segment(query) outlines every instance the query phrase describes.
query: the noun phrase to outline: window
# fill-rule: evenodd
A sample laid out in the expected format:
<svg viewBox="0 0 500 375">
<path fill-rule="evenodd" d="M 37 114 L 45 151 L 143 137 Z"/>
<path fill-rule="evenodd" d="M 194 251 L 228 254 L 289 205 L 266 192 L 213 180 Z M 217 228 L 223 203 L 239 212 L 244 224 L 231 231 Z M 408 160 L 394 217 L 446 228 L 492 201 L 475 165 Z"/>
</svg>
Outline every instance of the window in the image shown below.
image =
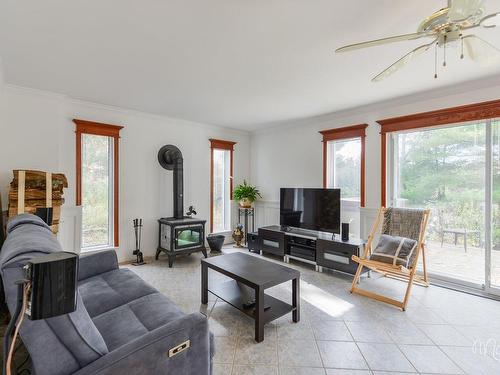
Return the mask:
<svg viewBox="0 0 500 375">
<path fill-rule="evenodd" d="M 118 215 L 118 161 L 119 133 L 121 126 L 103 124 L 75 119 L 76 129 L 76 204 L 82 207 L 82 251 L 110 247 L 119 246 Z"/>
<path fill-rule="evenodd" d="M 361 138 L 353 139 L 333 141 L 329 141 L 327 153 L 328 157 L 327 164 L 327 187 L 332 188 L 341 188 L 341 199 L 360 202 L 361 194 L 360 186 L 361 182 Z"/>
<path fill-rule="evenodd" d="M 365 160 L 364 161 L 365 147 L 365 134 L 366 124 L 352 126 L 328 130 L 319 132 L 323 135 L 323 186 L 329 188 L 340 188 L 342 200 L 356 203 L 356 206 L 365 206 L 364 178 Z"/>
<path fill-rule="evenodd" d="M 231 205 L 233 182 L 233 151 L 235 142 L 226 141 L 214 139 L 210 139 L 211 147 L 211 198 L 210 202 L 211 214 L 211 220 L 210 224 L 212 233 L 227 231 L 231 230 Z"/>
<path fill-rule="evenodd" d="M 426 251 L 427 269 L 433 279 L 468 287 L 480 289 L 490 294 L 500 294 L 500 235 L 498 231 L 499 183 L 498 135 L 500 111 L 500 100 L 377 121 L 381 124 L 382 178 L 382 205 L 427 208 L 432 209 L 426 241 Z"/>
</svg>

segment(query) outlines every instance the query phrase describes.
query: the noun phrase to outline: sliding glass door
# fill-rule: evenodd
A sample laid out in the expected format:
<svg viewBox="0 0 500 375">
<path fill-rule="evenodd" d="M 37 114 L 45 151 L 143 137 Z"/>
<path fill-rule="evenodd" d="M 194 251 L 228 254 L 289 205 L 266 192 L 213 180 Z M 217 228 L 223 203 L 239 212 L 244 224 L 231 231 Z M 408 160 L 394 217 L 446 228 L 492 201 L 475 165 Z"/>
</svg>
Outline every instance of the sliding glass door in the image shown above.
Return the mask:
<svg viewBox="0 0 500 375">
<path fill-rule="evenodd" d="M 490 284 L 489 282 L 490 291 L 500 294 L 500 121 L 493 121 L 491 129 L 491 152 L 492 158 L 491 163 L 492 167 L 491 180 L 492 187 L 491 192 L 491 208 L 492 224 L 491 228 L 492 236 L 490 263 L 491 263 L 490 272 Z"/>
<path fill-rule="evenodd" d="M 389 194 L 392 205 L 402 207 L 426 207 L 432 210 L 427 239 L 427 266 L 431 275 L 449 281 L 494 292 L 496 287 L 500 286 L 500 266 L 499 195 L 500 191 L 498 149 L 498 122 L 488 121 L 421 129 L 413 131 L 390 133 L 390 167 L 392 179 Z"/>
</svg>

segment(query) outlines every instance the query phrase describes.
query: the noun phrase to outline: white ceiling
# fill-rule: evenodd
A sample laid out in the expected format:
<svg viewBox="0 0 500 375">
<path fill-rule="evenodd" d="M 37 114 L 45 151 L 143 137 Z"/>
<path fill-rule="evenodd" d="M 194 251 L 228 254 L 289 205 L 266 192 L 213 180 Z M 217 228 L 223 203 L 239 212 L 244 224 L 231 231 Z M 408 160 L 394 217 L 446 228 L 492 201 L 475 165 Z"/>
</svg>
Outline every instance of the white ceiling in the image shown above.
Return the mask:
<svg viewBox="0 0 500 375">
<path fill-rule="evenodd" d="M 371 83 L 370 78 L 417 45 L 422 41 L 403 42 L 344 54 L 334 54 L 334 49 L 345 44 L 415 31 L 420 21 L 434 11 L 446 5 L 444 0 L 202 0 L 0 0 L 0 49 L 7 83 L 58 92 L 79 99 L 207 123 L 251 130 L 276 122 L 319 115 L 391 98 L 500 74 L 500 66 L 483 69 L 469 61 L 458 61 L 458 50 L 451 51 L 447 69 L 441 71 L 438 81 L 433 78 L 433 53 L 422 56 L 403 71 L 381 83 Z M 480 32 L 486 39 L 500 47 L 500 28 Z M 488 11 L 500 11 L 500 0 L 487 0 Z"/>
</svg>

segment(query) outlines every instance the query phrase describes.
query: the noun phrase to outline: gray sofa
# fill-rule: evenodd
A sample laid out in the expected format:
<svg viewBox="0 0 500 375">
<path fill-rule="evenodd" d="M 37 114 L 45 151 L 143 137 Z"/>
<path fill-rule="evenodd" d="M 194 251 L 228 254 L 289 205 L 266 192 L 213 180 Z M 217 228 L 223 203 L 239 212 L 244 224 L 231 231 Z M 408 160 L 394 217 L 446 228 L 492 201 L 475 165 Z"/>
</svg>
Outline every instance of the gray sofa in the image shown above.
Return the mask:
<svg viewBox="0 0 500 375">
<path fill-rule="evenodd" d="M 130 270 L 119 268 L 115 251 L 104 251 L 81 256 L 79 261 L 78 280 L 77 310 L 73 313 L 38 321 L 25 320 L 21 329 L 21 337 L 31 356 L 35 374 L 39 375 L 138 374 L 207 375 L 212 373 L 213 337 L 209 332 L 207 319 L 201 313 L 185 314 L 173 302 L 146 283 Z M 14 282 L 24 277 L 22 266 L 32 257 L 63 250 L 46 224 L 36 216 L 23 214 L 11 220 L 7 227 L 7 238 L 0 253 L 0 269 L 9 310 L 14 311 L 17 292 Z M 191 348 L 169 358 L 168 350 L 190 339 Z"/>
</svg>

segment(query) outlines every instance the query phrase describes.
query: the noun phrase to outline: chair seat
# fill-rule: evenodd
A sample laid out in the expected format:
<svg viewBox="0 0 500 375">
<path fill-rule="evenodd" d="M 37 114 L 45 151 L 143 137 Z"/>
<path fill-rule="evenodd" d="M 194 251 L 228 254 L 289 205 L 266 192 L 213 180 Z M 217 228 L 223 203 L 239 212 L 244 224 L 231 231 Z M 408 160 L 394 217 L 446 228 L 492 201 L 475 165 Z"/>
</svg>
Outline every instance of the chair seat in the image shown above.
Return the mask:
<svg viewBox="0 0 500 375">
<path fill-rule="evenodd" d="M 392 272 L 405 273 L 410 274 L 411 270 L 401 265 L 397 265 L 389 264 L 384 262 L 373 260 L 360 258 L 356 256 L 352 256 L 352 260 L 368 268 L 375 269 L 383 271 Z"/>
</svg>

